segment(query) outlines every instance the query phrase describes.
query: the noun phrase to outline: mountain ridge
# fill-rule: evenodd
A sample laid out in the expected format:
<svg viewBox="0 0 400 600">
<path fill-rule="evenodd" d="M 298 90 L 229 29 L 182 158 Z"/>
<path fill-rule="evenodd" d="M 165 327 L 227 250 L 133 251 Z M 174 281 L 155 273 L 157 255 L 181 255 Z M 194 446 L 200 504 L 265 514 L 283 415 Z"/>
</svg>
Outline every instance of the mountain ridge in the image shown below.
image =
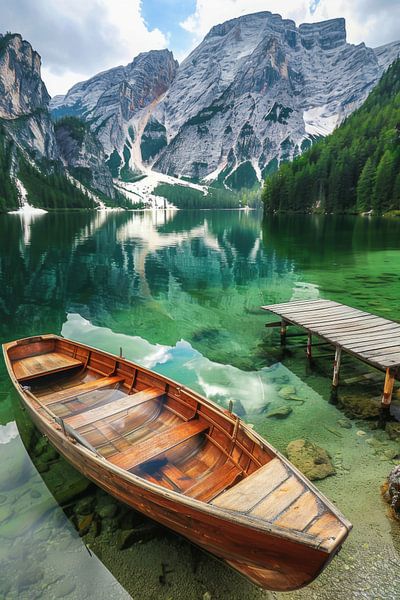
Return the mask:
<svg viewBox="0 0 400 600">
<path fill-rule="evenodd" d="M 212 27 L 202 41 L 179 66 L 170 71 L 163 95 L 159 95 L 140 135 L 141 158 L 146 167 L 165 174 L 195 181 L 218 181 L 225 187 L 239 187 L 244 180 L 251 188 L 281 162 L 293 159 L 318 137 L 329 133 L 364 100 L 383 72 L 400 51 L 400 42 L 390 43 L 375 50 L 362 43 L 357 45 L 347 44 L 345 20 L 340 18 L 314 23 L 304 23 L 297 26 L 294 21 L 268 11 L 264 11 L 238 17 Z M 135 172 L 140 170 L 142 161 L 134 160 L 129 149 L 132 140 L 129 131 L 136 135 L 141 117 L 140 110 L 114 123 L 116 128 L 112 134 L 102 126 L 101 119 L 106 117 L 107 98 L 95 114 L 97 131 L 108 157 Z M 53 113 L 68 108 L 70 98 L 79 91 L 84 101 L 84 87 L 92 78 L 72 87 L 63 99 L 52 100 Z M 103 83 L 112 70 L 97 75 Z M 114 96 L 113 107 L 119 109 Z"/>
</svg>

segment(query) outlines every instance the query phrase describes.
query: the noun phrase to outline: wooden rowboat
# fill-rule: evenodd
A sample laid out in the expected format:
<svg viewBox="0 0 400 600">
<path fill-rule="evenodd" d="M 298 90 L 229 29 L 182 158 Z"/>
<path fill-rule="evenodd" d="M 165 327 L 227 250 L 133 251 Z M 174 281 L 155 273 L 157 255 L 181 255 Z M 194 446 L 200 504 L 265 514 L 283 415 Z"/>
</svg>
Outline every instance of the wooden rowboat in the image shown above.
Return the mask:
<svg viewBox="0 0 400 600">
<path fill-rule="evenodd" d="M 336 554 L 352 526 L 338 511 L 305 477 L 267 442 L 232 413 L 219 407 L 205 398 L 171 380 L 120 357 L 53 335 L 43 335 L 3 344 L 5 360 L 11 378 L 32 420 L 58 451 L 88 478 L 120 500 L 180 534 L 224 561 L 258 585 L 271 590 L 287 591 L 299 588 L 311 582 Z"/>
</svg>

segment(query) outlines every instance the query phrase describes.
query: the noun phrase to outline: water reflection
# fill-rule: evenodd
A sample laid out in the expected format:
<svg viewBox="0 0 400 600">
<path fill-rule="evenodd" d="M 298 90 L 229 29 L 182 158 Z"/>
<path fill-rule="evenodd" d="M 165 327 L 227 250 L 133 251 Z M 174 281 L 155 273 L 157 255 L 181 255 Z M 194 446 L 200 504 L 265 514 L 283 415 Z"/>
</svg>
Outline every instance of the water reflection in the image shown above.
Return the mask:
<svg viewBox="0 0 400 600">
<path fill-rule="evenodd" d="M 329 450 L 338 465 L 338 476 L 322 483 L 329 496 L 343 503 L 343 510 L 356 524 L 358 549 L 369 542 L 371 528 L 381 531 L 386 545 L 383 555 L 393 551 L 384 516 L 370 481 L 382 481 L 388 468 L 354 428 L 337 431 L 338 409 L 327 404 L 312 388 L 322 390 L 328 379 L 307 373 L 303 357 L 286 361 L 293 373 L 279 362 L 280 352 L 263 326 L 266 318 L 259 305 L 299 298 L 327 297 L 396 318 L 400 285 L 397 266 L 400 259 L 400 221 L 321 216 L 272 217 L 261 226 L 260 214 L 234 211 L 182 211 L 149 213 L 100 213 L 46 214 L 27 222 L 18 215 L 0 216 L 0 341 L 46 332 L 60 333 L 118 354 L 121 345 L 125 355 L 201 391 L 226 406 L 231 398 L 236 399 L 235 409 L 282 451 L 290 439 L 309 436 Z M 70 598 L 100 597 L 125 597 L 108 572 L 89 554 L 45 488 L 38 469 L 53 495 L 61 502 L 63 490 L 59 480 L 86 486 L 63 463 L 63 477 L 54 476 L 55 463 L 47 471 L 31 425 L 17 409 L 17 399 L 1 362 L 0 367 L 0 537 L 0 558 L 2 573 L 0 596 L 24 598 L 51 597 L 54 589 Z M 190 550 L 176 539 L 121 551 L 115 546 L 115 531 L 104 529 L 96 550 L 124 586 L 138 597 L 183 598 L 199 598 L 209 589 L 216 598 L 220 589 L 227 589 L 230 598 L 261 597 L 255 589 L 205 557 L 194 578 L 191 568 Z M 162 561 L 173 562 L 172 587 L 160 587 L 158 576 Z M 291 410 L 289 417 L 280 422 L 266 415 L 283 404 Z M 365 484 L 360 493 L 368 509 L 361 515 L 354 490 Z M 76 573 L 74 590 L 65 589 L 65 572 Z M 84 587 L 98 580 L 102 589 L 87 597 Z M 389 577 L 387 564 L 377 585 L 380 593 Z M 21 444 L 21 437 L 33 459 L 35 467 Z M 99 494 L 85 489 L 84 498 Z M 30 567 L 38 557 L 36 575 Z M 377 558 L 365 553 L 373 565 Z"/>
<path fill-rule="evenodd" d="M 0 570 L 2 575 L 0 579 L 0 598 L 17 598 L 23 600 L 61 598 L 91 599 L 95 597 L 104 600 L 110 598 L 126 599 L 130 597 L 96 557 L 88 552 L 74 529 L 52 495 L 57 496 L 55 487 L 51 484 L 49 491 L 31 460 L 23 445 L 15 422 L 11 421 L 4 426 L 0 425 L 0 449 L 2 460 L 0 475 Z M 32 431 L 32 424 L 22 423 L 25 417 L 19 414 L 19 426 L 21 431 Z M 68 469 L 64 473 L 64 477 L 68 478 Z M 59 477 L 58 485 L 65 479 Z"/>
</svg>

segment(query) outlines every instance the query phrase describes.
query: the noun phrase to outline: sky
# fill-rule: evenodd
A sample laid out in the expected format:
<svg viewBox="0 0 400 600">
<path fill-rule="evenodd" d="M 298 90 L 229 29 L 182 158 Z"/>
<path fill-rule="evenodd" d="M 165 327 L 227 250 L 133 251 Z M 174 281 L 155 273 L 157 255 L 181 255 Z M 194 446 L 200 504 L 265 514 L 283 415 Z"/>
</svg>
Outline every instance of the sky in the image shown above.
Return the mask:
<svg viewBox="0 0 400 600">
<path fill-rule="evenodd" d="M 213 25 L 244 14 L 267 10 L 296 21 L 297 25 L 304 22 L 312 22 L 339 17 L 346 17 L 348 42 L 357 44 L 364 41 L 368 46 L 375 47 L 400 39 L 400 0 L 34 0 L 0 0 L 0 32 L 20 32 L 42 56 L 42 76 L 51 95 L 65 93 L 74 83 L 87 79 L 98 72 L 131 61 L 138 53 L 152 49 L 169 48 L 181 62 L 202 39 Z"/>
</svg>

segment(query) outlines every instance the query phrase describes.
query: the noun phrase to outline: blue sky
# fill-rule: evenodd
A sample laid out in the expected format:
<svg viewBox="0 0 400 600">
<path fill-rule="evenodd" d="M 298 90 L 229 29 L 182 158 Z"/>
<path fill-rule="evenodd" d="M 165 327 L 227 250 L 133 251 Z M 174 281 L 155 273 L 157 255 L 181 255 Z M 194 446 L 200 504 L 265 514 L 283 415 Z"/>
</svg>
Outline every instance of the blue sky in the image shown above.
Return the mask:
<svg viewBox="0 0 400 600">
<path fill-rule="evenodd" d="M 293 20 L 298 24 L 340 17 L 345 17 L 349 43 L 357 44 L 363 42 L 372 47 L 400 39 L 400 0 L 168 0 L 0 0 L 0 32 L 12 31 L 20 33 L 42 56 L 42 75 L 51 95 L 65 93 L 73 84 L 87 79 L 97 73 L 115 66 L 129 63 L 138 53 L 155 49 L 169 48 L 180 62 L 200 42 L 212 26 L 244 14 L 267 10 Z"/>
<path fill-rule="evenodd" d="M 145 23 L 150 30 L 157 28 L 161 30 L 166 36 L 168 40 L 170 49 L 180 58 L 192 44 L 192 34 L 183 28 L 180 24 L 196 11 L 196 0 L 143 0 L 141 6 L 141 13 Z"/>
</svg>

